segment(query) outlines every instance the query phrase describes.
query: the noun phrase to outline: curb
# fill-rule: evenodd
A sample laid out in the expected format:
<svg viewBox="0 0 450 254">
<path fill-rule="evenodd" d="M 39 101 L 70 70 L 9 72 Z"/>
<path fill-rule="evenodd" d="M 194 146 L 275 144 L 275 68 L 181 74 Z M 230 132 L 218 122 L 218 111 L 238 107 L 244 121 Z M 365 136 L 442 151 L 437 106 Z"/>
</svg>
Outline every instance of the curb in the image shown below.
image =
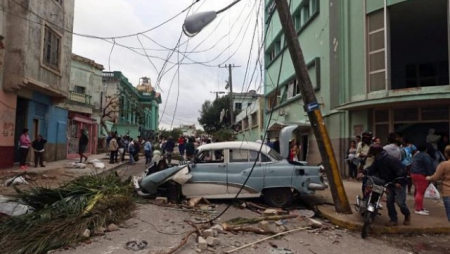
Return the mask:
<svg viewBox="0 0 450 254">
<path fill-rule="evenodd" d="M 370 233 L 373 234 L 431 234 L 450 234 L 450 226 L 442 227 L 422 227 L 406 226 L 400 225 L 396 227 L 388 227 L 380 225 L 371 225 Z M 354 221 L 354 215 L 340 214 L 335 212 L 333 206 L 319 205 L 318 204 L 317 208 L 321 216 L 322 216 L 328 220 L 333 224 L 346 229 L 353 231 L 360 231 L 362 228 L 362 219 L 359 221 Z"/>
</svg>

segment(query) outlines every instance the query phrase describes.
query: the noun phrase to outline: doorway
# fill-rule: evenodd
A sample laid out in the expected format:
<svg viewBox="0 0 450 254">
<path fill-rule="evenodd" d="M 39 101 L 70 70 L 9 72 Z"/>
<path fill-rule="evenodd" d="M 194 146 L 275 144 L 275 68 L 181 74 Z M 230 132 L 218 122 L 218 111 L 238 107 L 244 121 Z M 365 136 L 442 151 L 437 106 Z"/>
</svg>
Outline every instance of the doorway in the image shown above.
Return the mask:
<svg viewBox="0 0 450 254">
<path fill-rule="evenodd" d="M 15 130 L 14 139 L 14 143 L 16 147 L 14 155 L 14 162 L 19 162 L 19 152 L 18 145 L 20 137 L 22 134 L 24 128 L 28 128 L 27 118 L 28 112 L 29 100 L 19 97 L 17 99 L 16 115 Z"/>
</svg>

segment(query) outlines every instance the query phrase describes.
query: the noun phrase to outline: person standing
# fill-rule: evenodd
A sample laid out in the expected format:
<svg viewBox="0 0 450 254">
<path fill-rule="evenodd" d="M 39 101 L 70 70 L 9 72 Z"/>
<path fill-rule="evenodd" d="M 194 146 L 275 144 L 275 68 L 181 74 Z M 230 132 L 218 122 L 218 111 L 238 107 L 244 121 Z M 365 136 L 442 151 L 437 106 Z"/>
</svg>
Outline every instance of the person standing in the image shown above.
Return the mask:
<svg viewBox="0 0 450 254">
<path fill-rule="evenodd" d="M 401 160 L 401 153 L 400 146 L 401 144 L 399 136 L 396 133 L 392 132 L 388 134 L 387 143 L 389 143 L 382 148 L 389 154 L 393 156 L 399 160 L 400 162 Z"/>
<path fill-rule="evenodd" d="M 273 143 L 273 148 L 276 152 L 280 153 L 280 143 L 278 135 L 276 138 L 275 136 L 275 141 Z"/>
<path fill-rule="evenodd" d="M 438 180 L 441 179 L 443 180 L 443 189 L 442 193 L 444 204 L 445 209 L 448 221 L 450 222 L 450 145 L 447 145 L 444 150 L 444 153 L 447 159 L 448 160 L 439 164 L 435 173 L 431 176 L 427 176 L 426 179 L 428 181 L 433 181 L 433 182 Z"/>
<path fill-rule="evenodd" d="M 431 176 L 434 172 L 433 163 L 431 158 L 429 154 L 427 154 L 427 144 L 421 144 L 417 146 L 418 151 L 412 158 L 412 162 L 410 170 L 410 174 L 415 186 L 415 213 L 421 215 L 429 215 L 428 211 L 424 209 L 423 204 L 424 195 L 426 190 L 428 186 L 428 181 L 426 180 L 426 176 Z"/>
<path fill-rule="evenodd" d="M 34 167 L 37 167 L 38 164 L 38 162 L 41 167 L 45 167 L 44 163 L 43 165 L 44 157 L 44 153 L 45 149 L 44 148 L 46 142 L 47 144 L 47 140 L 45 139 L 43 139 L 42 135 L 38 135 L 36 139 L 32 142 L 32 146 L 34 150 Z"/>
<path fill-rule="evenodd" d="M 150 141 L 150 138 L 147 138 L 144 144 L 144 152 L 146 160 L 145 165 L 147 165 L 151 162 L 152 158 L 152 145 Z"/>
<path fill-rule="evenodd" d="M 359 161 L 357 168 L 358 168 L 358 173 L 362 173 L 362 171 L 366 169 L 370 166 L 371 166 L 374 160 L 373 156 L 367 157 L 369 151 L 373 136 L 372 132 L 368 131 L 364 131 L 362 134 L 361 142 L 357 143 L 356 155 L 355 156 Z M 362 194 L 364 197 L 365 193 L 365 188 L 367 180 L 365 176 L 362 181 Z"/>
<path fill-rule="evenodd" d="M 130 137 L 130 140 L 128 144 L 129 161 L 130 166 L 135 164 L 134 156 L 135 152 L 135 145 L 132 137 Z"/>
<path fill-rule="evenodd" d="M 371 146 L 368 154 L 375 158 L 371 166 L 365 169 L 365 174 L 370 175 L 376 175 L 387 183 L 391 183 L 393 184 L 386 187 L 387 199 L 386 204 L 390 220 L 385 226 L 398 226 L 398 221 L 397 212 L 395 206 L 395 202 L 399 207 L 401 212 L 404 216 L 404 225 L 410 225 L 411 221 L 411 215 L 406 203 L 406 184 L 407 186 L 406 171 L 404 165 L 395 157 L 389 154 L 378 143 Z"/>
<path fill-rule="evenodd" d="M 181 157 L 184 157 L 186 142 L 184 137 L 181 134 L 178 139 L 178 144 L 179 152 Z"/>
<path fill-rule="evenodd" d="M 166 148 L 166 153 L 167 163 L 170 164 L 171 164 L 172 155 L 174 150 L 175 144 L 175 143 L 172 137 L 169 137 L 166 143 L 165 150 Z"/>
<path fill-rule="evenodd" d="M 85 162 L 87 161 L 88 157 L 83 154 L 84 153 L 89 142 L 89 140 L 83 129 L 81 130 L 80 131 L 79 146 L 80 164 L 82 161 L 83 156 L 85 158 Z"/>
<path fill-rule="evenodd" d="M 28 128 L 24 128 L 19 140 L 19 154 L 20 168 L 25 170 L 28 168 L 26 164 L 26 160 L 28 155 L 29 148 L 31 145 L 31 141 L 28 134 Z"/>
<path fill-rule="evenodd" d="M 349 168 L 349 175 L 351 179 L 356 179 L 357 175 L 357 163 L 355 163 L 356 149 L 356 143 L 353 139 L 350 143 L 350 146 L 347 152 L 346 160 Z"/>
<path fill-rule="evenodd" d="M 195 141 L 194 137 L 189 137 L 188 142 L 186 146 L 186 160 L 192 160 L 195 154 L 195 147 L 194 143 Z"/>
<path fill-rule="evenodd" d="M 113 134 L 109 143 L 109 147 L 108 148 L 110 155 L 110 159 L 109 163 L 112 164 L 114 164 L 117 158 L 117 155 L 119 147 L 115 134 Z"/>
</svg>

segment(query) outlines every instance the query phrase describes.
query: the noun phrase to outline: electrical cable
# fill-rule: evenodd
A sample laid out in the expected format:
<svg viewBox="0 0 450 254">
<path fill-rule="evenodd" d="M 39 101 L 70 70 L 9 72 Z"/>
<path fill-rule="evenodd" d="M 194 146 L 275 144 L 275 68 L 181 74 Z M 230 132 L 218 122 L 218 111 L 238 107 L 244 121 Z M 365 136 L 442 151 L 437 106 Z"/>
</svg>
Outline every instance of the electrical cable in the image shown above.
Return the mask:
<svg viewBox="0 0 450 254">
<path fill-rule="evenodd" d="M 236 200 L 243 189 L 245 185 L 248 181 L 259 159 L 264 144 L 262 141 L 256 158 L 252 166 L 251 170 L 250 170 L 246 179 L 233 199 L 234 200 Z M 223 211 L 213 218 L 206 221 L 196 222 L 196 224 L 210 223 L 216 220 L 222 216 L 231 206 L 231 203 L 227 205 L 227 206 Z M 282 54 L 278 77 L 277 85 L 276 90 L 278 90 L 278 85 L 281 75 L 281 70 L 282 70 L 284 54 Z M 269 121 L 268 119 L 267 125 L 265 129 L 267 129 L 271 120 L 273 114 L 273 110 L 272 110 L 269 116 Z M 265 140 L 267 133 L 268 132 L 264 132 L 263 142 Z M 290 2 L 289 5 L 290 7 Z M 269 23 L 270 25 L 270 20 Z"/>
<path fill-rule="evenodd" d="M 137 33 L 125 35 L 117 36 L 104 37 L 91 35 L 87 34 L 77 33 L 64 28 L 47 20 L 20 3 L 19 3 L 15 0 L 8 0 L 13 2 L 34 15 L 42 20 L 43 20 L 52 25 L 64 31 L 72 34 L 75 35 L 88 38 L 99 39 L 118 39 L 132 37 L 152 31 L 166 24 L 174 19 L 183 13 L 191 9 L 196 3 L 200 1 L 201 0 L 194 0 L 194 2 L 180 12 L 174 16 L 163 22 L 151 28 Z"/>
</svg>

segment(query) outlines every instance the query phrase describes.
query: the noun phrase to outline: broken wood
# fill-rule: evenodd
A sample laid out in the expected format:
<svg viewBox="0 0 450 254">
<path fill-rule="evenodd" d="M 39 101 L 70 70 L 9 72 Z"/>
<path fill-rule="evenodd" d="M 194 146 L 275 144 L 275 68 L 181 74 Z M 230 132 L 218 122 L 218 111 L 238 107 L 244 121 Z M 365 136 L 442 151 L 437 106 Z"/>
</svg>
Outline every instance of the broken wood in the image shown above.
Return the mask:
<svg viewBox="0 0 450 254">
<path fill-rule="evenodd" d="M 251 202 L 246 202 L 247 205 L 257 209 L 264 210 L 268 209 L 267 208 L 256 204 Z"/>
<path fill-rule="evenodd" d="M 239 217 L 226 221 L 226 223 L 235 225 L 248 224 L 254 224 L 264 220 L 280 220 L 284 219 L 297 218 L 298 216 L 299 215 L 291 214 L 289 215 L 282 215 L 266 216 L 254 218 L 245 218 Z"/>
<path fill-rule="evenodd" d="M 258 228 L 247 226 L 235 226 L 229 225 L 226 223 L 222 223 L 221 225 L 225 231 L 233 232 L 250 232 L 258 234 L 276 234 L 276 232 L 271 230 L 264 230 L 260 228 Z"/>
<path fill-rule="evenodd" d="M 178 245 L 173 248 L 168 252 L 165 254 L 172 254 L 176 252 L 179 249 L 186 243 L 188 239 L 192 234 L 197 233 L 198 236 L 201 236 L 201 230 L 205 229 L 209 227 L 208 225 L 202 225 L 198 226 L 193 222 L 188 220 L 184 220 L 187 224 L 195 228 L 195 229 L 187 233 L 187 234 Z"/>
<path fill-rule="evenodd" d="M 233 249 L 229 251 L 224 252 L 226 253 L 232 253 L 245 248 L 253 245 L 267 240 L 270 239 L 293 232 L 298 231 L 310 229 L 310 227 L 301 227 L 303 228 L 298 228 L 283 232 L 267 237 L 256 241 L 251 243 L 246 244 L 240 247 Z"/>
</svg>

